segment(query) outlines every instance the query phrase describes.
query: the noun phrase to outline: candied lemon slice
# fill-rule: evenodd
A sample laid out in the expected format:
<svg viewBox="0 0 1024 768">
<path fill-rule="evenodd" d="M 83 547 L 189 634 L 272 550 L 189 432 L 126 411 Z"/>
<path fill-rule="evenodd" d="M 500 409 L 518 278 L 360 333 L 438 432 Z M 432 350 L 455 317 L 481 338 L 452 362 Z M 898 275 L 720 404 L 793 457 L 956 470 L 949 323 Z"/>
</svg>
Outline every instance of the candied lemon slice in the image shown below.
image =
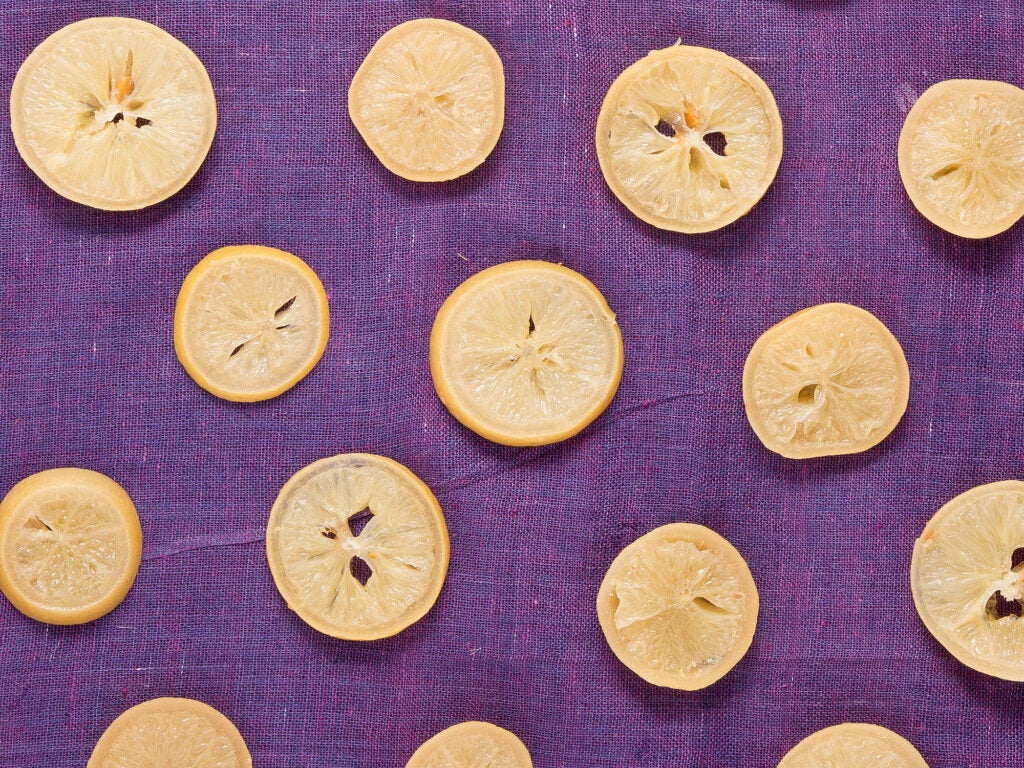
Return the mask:
<svg viewBox="0 0 1024 768">
<path fill-rule="evenodd" d="M 81 624 L 103 616 L 120 604 L 135 581 L 141 560 L 142 533 L 135 507 L 126 492 L 113 479 L 87 469 L 59 468 L 39 472 L 18 482 L 0 503 L 0 589 L 17 609 L 30 618 L 52 624 Z"/>
<path fill-rule="evenodd" d="M 907 115 L 898 143 L 898 165 L 905 189 L 916 208 L 930 221 L 949 232 L 967 238 L 986 238 L 1005 231 L 1024 215 L 1024 91 L 1008 83 L 980 80 L 950 80 L 934 84 L 921 95 Z"/>
<path fill-rule="evenodd" d="M 208 255 L 193 268 L 184 281 L 177 300 L 174 322 L 175 352 L 186 371 L 202 388 L 226 400 L 250 402 L 272 398 L 291 388 L 311 371 L 325 351 L 329 333 L 329 311 L 326 293 L 316 273 L 297 256 L 273 248 L 247 245 L 222 247 Z"/>
<path fill-rule="evenodd" d="M 461 423 L 488 440 L 509 445 L 539 445 L 561 441 L 578 433 L 606 409 L 617 389 L 623 368 L 622 338 L 613 313 L 598 289 L 584 277 L 568 268 L 540 261 L 516 261 L 485 269 L 462 283 L 443 304 L 436 317 L 431 336 L 430 361 L 434 386 L 442 402 Z"/>
<path fill-rule="evenodd" d="M 911 587 L 917 611 L 928 630 L 960 662 L 980 672 L 1003 679 L 1024 682 L 1024 482 L 1014 480 L 981 485 L 956 496 L 935 513 L 916 542 L 911 565 Z"/>
<path fill-rule="evenodd" d="M 778 768 L 928 768 L 927 764 L 912 744 L 901 736 L 887 729 L 876 725 L 863 723 L 844 723 L 820 730 L 808 736 L 791 749 L 780 762 Z"/>
<path fill-rule="evenodd" d="M 781 118 L 772 93 L 759 76 L 741 62 L 717 50 L 677 45 L 651 53 L 626 69 L 612 84 L 602 105 L 596 126 L 596 145 L 600 167 L 611 190 L 630 211 L 643 220 L 659 228 L 688 233 L 706 232 L 721 228 L 747 213 L 762 197 L 773 180 L 782 157 L 783 139 Z"/>
<path fill-rule="evenodd" d="M 312 627 L 328 635 L 348 640 L 370 640 L 392 636 L 425 616 L 436 600 L 447 572 L 449 549 L 447 530 L 440 506 L 428 487 L 407 468 L 391 459 L 371 454 L 343 454 L 315 462 L 296 473 L 282 488 L 271 510 L 266 539 L 268 561 L 275 583 L 290 608 Z"/>
<path fill-rule="evenodd" d="M 702 525 L 677 523 L 659 527 L 629 544 L 613 561 L 601 584 L 597 599 L 597 614 L 611 651 L 631 670 L 652 684 L 683 690 L 696 690 L 715 683 L 737 664 L 751 646 L 760 603 L 754 580 L 744 559 L 726 539 Z"/>
<path fill-rule="evenodd" d="M 516 735 L 489 722 L 469 721 L 452 726 L 437 734 L 420 746 L 407 763 L 406 768 L 532 768 L 532 761 L 529 752 Z"/>
<path fill-rule="evenodd" d="M 907 407 L 909 395 L 909 369 L 899 342 L 877 318 L 867 311 L 849 304 L 834 303 L 815 306 L 795 313 L 763 333 L 750 350 L 743 372 L 743 397 L 749 423 L 757 436 L 768 449 L 792 459 L 861 452 L 879 443 L 896 427 Z"/>
<path fill-rule="evenodd" d="M 55 192 L 73 201 L 100 209 L 121 210 L 142 208 L 164 200 L 181 189 L 197 172 L 212 145 L 217 119 L 215 96 L 205 67 L 189 48 L 156 26 L 131 18 L 101 17 L 76 22 L 53 33 L 28 56 L 15 77 L 11 95 L 11 124 L 16 147 L 29 167 Z"/>
<path fill-rule="evenodd" d="M 364 140 L 385 167 L 397 175 L 413 181 L 443 181 L 462 176 L 480 165 L 490 154 L 497 142 L 504 122 L 504 74 L 501 59 L 488 41 L 476 32 L 454 22 L 428 18 L 409 21 L 392 28 L 377 41 L 357 71 L 349 88 L 348 105 L 351 118 Z"/>
<path fill-rule="evenodd" d="M 242 736 L 232 722 L 216 709 L 196 700 L 168 697 L 149 700 L 127 710 L 113 721 L 99 739 L 87 764 L 87 768 L 165 768 L 172 766 L 183 768 L 252 768 L 252 759 Z"/>
</svg>

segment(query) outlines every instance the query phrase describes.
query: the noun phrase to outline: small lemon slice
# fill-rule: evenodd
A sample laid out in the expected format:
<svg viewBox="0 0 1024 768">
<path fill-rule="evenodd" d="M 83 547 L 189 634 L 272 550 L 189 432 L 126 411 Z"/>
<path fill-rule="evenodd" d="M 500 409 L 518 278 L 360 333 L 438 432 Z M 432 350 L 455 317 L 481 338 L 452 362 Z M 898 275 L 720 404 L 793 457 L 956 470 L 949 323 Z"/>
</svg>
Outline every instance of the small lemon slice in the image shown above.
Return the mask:
<svg viewBox="0 0 1024 768">
<path fill-rule="evenodd" d="M 988 675 L 1008 680 L 1024 682 L 1024 482 L 1012 480 L 978 486 L 955 497 L 935 513 L 916 542 L 911 565 L 911 586 L 916 608 L 927 629 L 956 658 L 965 665 Z"/>
<path fill-rule="evenodd" d="M 750 350 L 743 372 L 743 397 L 749 423 L 757 436 L 768 449 L 792 459 L 862 452 L 882 441 L 896 426 L 906 410 L 909 396 L 909 369 L 899 342 L 877 318 L 867 311 L 848 304 L 834 303 L 815 306 L 795 313 L 763 333 Z"/>
<path fill-rule="evenodd" d="M 104 616 L 122 602 L 136 578 L 141 559 L 142 533 L 135 507 L 126 492 L 110 478 L 87 469 L 61 468 L 43 471 L 23 479 L 12 488 L 0 504 L 0 589 L 16 608 L 30 618 L 52 624 L 81 624 Z"/>
<path fill-rule="evenodd" d="M 350 117 L 364 140 L 385 167 L 401 177 L 415 181 L 443 181 L 462 176 L 480 165 L 490 154 L 497 142 L 504 122 L 504 70 L 498 54 L 485 38 L 460 24 L 438 19 L 427 18 L 409 21 L 392 28 L 378 40 L 356 72 L 349 90 L 348 103 Z"/>
<path fill-rule="evenodd" d="M 516 735 L 489 722 L 467 721 L 450 727 L 435 735 L 419 747 L 407 763 L 406 768 L 533 768 L 530 753 Z"/>
<path fill-rule="evenodd" d="M 584 277 L 565 267 L 539 261 L 515 261 L 486 269 L 465 281 L 446 300 L 436 316 L 431 337 L 430 360 L 434 386 L 442 402 L 459 421 L 478 434 L 497 443 L 523 446 L 553 443 L 575 435 L 602 413 L 615 395 L 621 376 L 623 364 L 622 338 L 614 315 L 598 289 Z"/>
<path fill-rule="evenodd" d="M 210 768 L 252 768 L 252 759 L 243 738 L 232 722 L 217 710 L 201 702 L 189 699 L 168 697 L 149 700 L 127 710 L 113 721 L 99 739 L 87 764 L 87 768 Z"/>
<path fill-rule="evenodd" d="M 910 199 L 922 215 L 941 228 L 965 238 L 987 238 L 1004 231 L 1024 216 L 1024 90 L 1003 82 L 979 80 L 949 80 L 932 85 L 918 99 L 906 117 L 898 145 L 898 164 L 903 183 Z"/>
<path fill-rule="evenodd" d="M 259 245 L 221 247 L 201 260 L 186 277 L 177 300 L 174 322 L 175 352 L 187 372 L 202 388 L 226 400 L 251 402 L 273 398 L 294 386 L 312 370 L 325 350 L 329 333 L 329 314 L 327 296 L 317 275 L 300 258 L 283 251 Z"/>
<path fill-rule="evenodd" d="M 157 203 L 179 191 L 197 172 L 212 145 L 217 120 L 216 103 L 210 80 L 200 60 L 182 43 L 152 24 L 129 18 L 101 17 L 76 22 L 53 33 L 28 56 L 16 75 L 11 94 L 11 124 L 16 146 L 25 162 L 49 188 L 70 200 L 104 210 L 138 209 Z"/>
<path fill-rule="evenodd" d="M 596 145 L 600 167 L 611 190 L 634 215 L 659 228 L 688 233 L 708 232 L 725 226 L 748 212 L 760 199 L 773 181 L 783 153 L 782 121 L 772 93 L 759 76 L 741 62 L 717 50 L 677 45 L 651 53 L 626 69 L 612 84 L 602 104 L 596 127 Z"/>
<path fill-rule="evenodd" d="M 382 456 L 366 454 L 343 454 L 315 462 L 296 473 L 281 489 L 269 518 L 266 540 L 268 561 L 275 583 L 290 608 L 314 629 L 334 637 L 351 640 L 372 640 L 394 635 L 423 617 L 436 601 L 447 572 L 449 549 L 447 530 L 440 506 L 428 487 L 403 465 Z"/>
<path fill-rule="evenodd" d="M 659 527 L 628 545 L 612 562 L 600 587 L 597 599 L 597 614 L 607 642 L 617 657 L 637 675 L 655 685 L 684 690 L 696 690 L 714 684 L 738 663 L 750 647 L 757 622 L 759 599 L 754 580 L 744 559 L 727 540 L 702 525 L 677 523 Z"/>
<path fill-rule="evenodd" d="M 923 758 L 911 743 L 896 733 L 880 726 L 862 723 L 844 723 L 820 730 L 808 736 L 791 749 L 780 762 L 778 768 L 929 768 Z"/>
</svg>

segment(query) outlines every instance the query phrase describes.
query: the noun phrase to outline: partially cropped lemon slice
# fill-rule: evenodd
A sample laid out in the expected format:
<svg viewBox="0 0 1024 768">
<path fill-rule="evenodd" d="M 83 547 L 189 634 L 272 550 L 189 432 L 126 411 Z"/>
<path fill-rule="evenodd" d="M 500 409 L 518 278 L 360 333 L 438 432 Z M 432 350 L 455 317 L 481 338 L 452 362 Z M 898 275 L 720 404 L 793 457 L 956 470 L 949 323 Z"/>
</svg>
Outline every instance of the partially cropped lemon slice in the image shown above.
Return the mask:
<svg viewBox="0 0 1024 768">
<path fill-rule="evenodd" d="M 600 587 L 597 599 L 597 614 L 607 642 L 616 656 L 640 677 L 656 685 L 683 690 L 697 690 L 716 682 L 735 666 L 751 646 L 760 603 L 754 580 L 744 559 L 728 541 L 704 526 L 677 522 L 657 528 L 628 545 L 612 562 Z"/>
<path fill-rule="evenodd" d="M 783 139 L 781 118 L 772 93 L 759 76 L 741 62 L 718 51 L 697 47 L 676 45 L 650 54 L 627 68 L 612 84 L 602 105 L 596 127 L 597 154 L 604 177 L 614 194 L 639 218 L 662 229 L 693 233 L 717 230 L 747 213 L 762 197 L 773 180 L 782 157 Z"/>
<path fill-rule="evenodd" d="M 879 443 L 895 428 L 908 406 L 910 373 L 899 342 L 877 318 L 867 311 L 848 304 L 835 303 L 816 306 L 797 312 L 766 331 L 754 344 L 746 360 L 743 377 L 743 400 L 752 430 L 767 448 L 791 459 L 861 452 Z"/>
<path fill-rule="evenodd" d="M 175 353 L 190 376 L 204 389 L 227 400 L 252 402 L 272 398 L 291 388 L 311 371 L 324 353 L 329 333 L 329 313 L 326 293 L 317 275 L 302 260 L 286 252 L 260 245 L 222 247 L 202 259 L 187 276 L 178 295 L 174 323 Z"/>
<path fill-rule="evenodd" d="M 440 506 L 427 486 L 403 465 L 381 456 L 366 454 L 344 454 L 318 461 L 297 472 L 282 488 L 270 514 L 266 539 L 268 561 L 275 583 L 290 608 L 316 630 L 335 637 L 352 640 L 370 640 L 392 636 L 423 617 L 436 601 L 448 569 L 449 549 L 447 530 Z"/>
<path fill-rule="evenodd" d="M 509 445 L 539 445 L 561 441 L 578 433 L 606 408 L 617 390 L 623 366 L 622 338 L 613 313 L 598 289 L 584 277 L 566 267 L 539 261 L 516 261 L 485 269 L 462 283 L 443 304 L 436 317 L 431 336 L 430 363 L 435 388 L 442 402 L 459 421 L 486 439 Z"/>
<path fill-rule="evenodd" d="M 87 764 L 87 768 L 229 768 L 252 768 L 252 759 L 242 736 L 232 722 L 217 710 L 201 702 L 183 698 L 159 698 L 146 701 L 127 710 L 114 720 L 99 739 Z"/>
<path fill-rule="evenodd" d="M 75 468 L 61 468 L 43 471 L 23 479 L 13 487 L 0 504 L 0 589 L 18 610 L 33 619 L 52 624 L 81 624 L 101 617 L 121 603 L 134 582 L 141 561 L 142 533 L 135 507 L 126 492 L 112 479 L 93 471 Z"/>
<path fill-rule="evenodd" d="M 55 192 L 73 201 L 105 210 L 137 209 L 157 203 L 179 191 L 198 171 L 212 144 L 217 122 L 216 104 L 210 80 L 201 62 L 185 45 L 156 26 L 130 18 L 101 17 L 83 20 L 62 28 L 43 41 L 25 60 L 15 78 L 11 94 L 11 124 L 16 146 L 28 166 Z"/>
<path fill-rule="evenodd" d="M 1024 681 L 1024 481 L 1003 481 L 976 487 L 954 498 L 936 512 L 915 544 L 911 568 L 911 585 L 916 608 L 926 627 L 951 654 L 964 664 L 983 673 L 1007 680 Z"/>
<path fill-rule="evenodd" d="M 790 750 L 780 762 L 778 768 L 929 768 L 923 758 L 911 743 L 896 733 L 880 726 L 863 723 L 844 723 L 820 730 L 805 738 Z"/>
<path fill-rule="evenodd" d="M 909 197 L 918 210 L 936 225 L 954 234 L 968 238 L 986 238 L 1006 230 L 1024 216 L 1024 90 L 1004 82 L 977 80 L 949 80 L 933 85 L 921 95 L 908 114 L 899 138 L 898 159 L 900 174 Z"/>
<path fill-rule="evenodd" d="M 502 62 L 490 43 L 479 34 L 455 22 L 426 18 L 405 22 L 388 31 L 378 40 L 356 72 L 349 90 L 348 105 L 352 121 L 372 151 L 391 172 L 414 181 L 442 181 L 462 176 L 483 163 L 498 142 L 504 119 L 504 75 Z"/>
<path fill-rule="evenodd" d="M 437 734 L 420 746 L 407 763 L 406 768 L 532 768 L 532 761 L 529 752 L 516 735 L 489 722 L 469 721 L 452 726 Z"/>
</svg>

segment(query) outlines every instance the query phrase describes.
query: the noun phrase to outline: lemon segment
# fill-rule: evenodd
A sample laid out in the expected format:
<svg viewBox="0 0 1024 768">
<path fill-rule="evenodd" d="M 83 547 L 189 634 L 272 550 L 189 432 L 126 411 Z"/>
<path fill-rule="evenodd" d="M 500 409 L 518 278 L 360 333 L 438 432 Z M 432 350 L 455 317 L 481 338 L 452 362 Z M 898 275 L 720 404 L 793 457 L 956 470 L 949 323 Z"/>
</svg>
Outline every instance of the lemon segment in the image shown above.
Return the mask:
<svg viewBox="0 0 1024 768">
<path fill-rule="evenodd" d="M 885 728 L 876 725 L 863 723 L 844 723 L 820 730 L 805 738 L 790 750 L 780 762 L 778 768 L 928 768 L 927 764 L 913 745 L 901 736 Z"/>
<path fill-rule="evenodd" d="M 487 722 L 469 721 L 452 726 L 437 734 L 422 745 L 408 761 L 406 768 L 532 768 L 532 761 L 529 752 L 515 734 Z"/>
</svg>

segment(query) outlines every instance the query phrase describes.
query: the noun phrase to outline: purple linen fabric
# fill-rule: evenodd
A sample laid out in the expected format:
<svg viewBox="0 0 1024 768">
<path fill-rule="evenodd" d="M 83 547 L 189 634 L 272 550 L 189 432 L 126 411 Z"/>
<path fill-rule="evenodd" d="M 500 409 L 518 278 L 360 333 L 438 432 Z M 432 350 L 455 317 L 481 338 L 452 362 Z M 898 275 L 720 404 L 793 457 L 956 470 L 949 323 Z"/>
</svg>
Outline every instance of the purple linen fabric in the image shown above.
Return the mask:
<svg viewBox="0 0 1024 768">
<path fill-rule="evenodd" d="M 221 123 L 207 163 L 180 195 L 140 213 L 104 213 L 67 202 L 46 188 L 19 159 L 6 127 L 0 134 L 0 493 L 31 472 L 66 464 L 92 468 L 118 479 L 138 506 L 146 538 L 136 585 L 118 610 L 86 626 L 59 629 L 28 620 L 0 599 L 0 767 L 81 768 L 106 725 L 131 704 L 163 695 L 196 697 L 220 709 L 239 726 L 259 768 L 393 768 L 433 733 L 464 719 L 488 719 L 519 734 L 540 768 L 771 767 L 805 734 L 843 720 L 877 722 L 911 739 L 933 768 L 1020 768 L 1024 763 L 1024 685 L 998 681 L 961 667 L 929 635 L 914 612 L 907 578 L 913 541 L 936 508 L 971 485 L 1022 476 L 1024 229 L 983 242 L 962 241 L 931 226 L 908 203 L 896 168 L 896 141 L 907 109 L 928 85 L 951 77 L 982 77 L 1024 84 L 1024 14 L 1018 0 L 799 0 L 410 2 L 222 0 L 6 0 L 0 8 L 0 78 L 6 93 L 22 60 L 49 33 L 84 16 L 128 15 L 156 23 L 186 43 L 207 65 L 218 99 Z M 489 444 L 460 426 L 435 398 L 428 371 L 428 337 L 434 313 L 459 282 L 487 266 L 524 256 L 562 262 L 594 280 L 619 316 L 627 355 L 621 389 L 606 413 L 577 438 L 543 449 L 513 449 Z M 734 54 L 760 74 L 777 97 L 786 131 L 785 155 L 774 186 L 748 216 L 718 233 L 691 237 L 658 231 L 631 216 L 606 189 L 592 148 L 595 119 L 607 86 L 629 63 L 678 40 Z M 393 639 L 362 644 L 333 640 L 311 630 L 287 610 L 269 578 L 262 539 L 269 507 L 288 476 L 315 459 L 345 451 L 376 451 L 406 464 L 434 490 L 446 514 L 453 550 L 447 583 L 429 616 Z M 913 378 L 909 411 L 893 436 L 863 455 L 794 463 L 763 450 L 745 422 L 739 385 L 746 352 L 762 330 L 800 308 L 826 301 L 848 301 L 876 313 L 904 345 Z M 598 585 L 613 556 L 637 536 L 672 520 L 702 522 L 728 538 L 749 561 L 763 606 L 751 652 L 727 677 L 709 689 L 688 694 L 651 687 L 621 665 L 604 643 L 593 608 Z M 388 173 L 372 156 L 347 118 L 346 93 L 353 72 L 378 36 L 401 21 L 425 15 L 453 19 L 487 36 L 506 64 L 508 119 L 490 160 L 463 180 L 437 185 L 408 183 Z M 248 241 L 293 251 L 319 272 L 331 299 L 331 339 L 320 365 L 293 390 L 270 402 L 244 406 L 220 401 L 195 386 L 173 356 L 171 322 L 176 292 L 195 261 L 217 247 Z"/>
</svg>

